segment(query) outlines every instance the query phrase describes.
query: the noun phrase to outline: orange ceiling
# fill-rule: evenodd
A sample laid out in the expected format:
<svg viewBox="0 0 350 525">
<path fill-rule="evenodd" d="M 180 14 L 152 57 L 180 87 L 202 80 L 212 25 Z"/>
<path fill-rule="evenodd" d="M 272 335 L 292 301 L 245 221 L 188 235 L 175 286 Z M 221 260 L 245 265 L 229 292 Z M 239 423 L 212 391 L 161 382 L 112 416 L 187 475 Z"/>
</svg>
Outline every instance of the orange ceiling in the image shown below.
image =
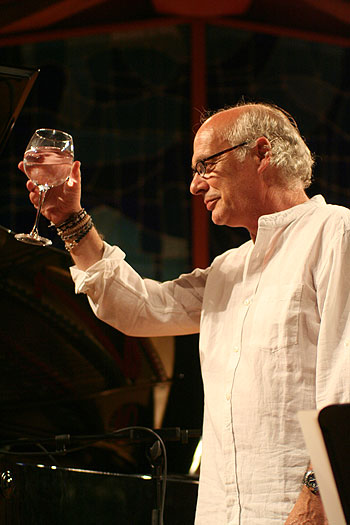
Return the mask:
<svg viewBox="0 0 350 525">
<path fill-rule="evenodd" d="M 344 0 L 214 0 L 46 0 L 38 0 L 31 2 L 24 0 L 0 0 L 0 45 L 10 45 L 31 40 L 43 40 L 62 35 L 88 33 L 132 27 L 142 24 L 152 24 L 173 23 L 198 19 L 204 19 L 211 23 L 230 24 L 240 27 L 254 28 L 266 32 L 282 32 L 286 34 L 307 35 L 315 39 L 328 40 L 350 45 L 350 0 Z"/>
</svg>

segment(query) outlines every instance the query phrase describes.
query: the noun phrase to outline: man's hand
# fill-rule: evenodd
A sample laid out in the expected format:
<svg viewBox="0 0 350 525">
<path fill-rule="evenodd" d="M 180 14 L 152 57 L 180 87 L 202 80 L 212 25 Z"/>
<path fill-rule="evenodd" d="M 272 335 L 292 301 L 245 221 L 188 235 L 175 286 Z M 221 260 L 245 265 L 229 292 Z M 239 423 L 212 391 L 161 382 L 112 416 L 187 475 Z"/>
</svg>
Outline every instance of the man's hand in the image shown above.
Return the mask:
<svg viewBox="0 0 350 525">
<path fill-rule="evenodd" d="M 81 185 L 80 162 L 76 161 L 73 164 L 71 174 L 68 180 L 62 185 L 52 188 L 47 192 L 42 209 L 42 213 L 47 219 L 55 224 L 59 224 L 66 220 L 67 218 L 81 209 Z M 35 207 L 38 207 L 39 193 L 38 187 L 30 180 L 27 180 L 27 186 L 30 200 Z M 24 171 L 23 166 L 23 162 L 20 162 L 18 166 L 21 171 Z"/>
<path fill-rule="evenodd" d="M 328 521 L 324 512 L 324 509 L 319 495 L 315 495 L 304 485 L 298 499 L 284 525 L 328 525 Z"/>
</svg>

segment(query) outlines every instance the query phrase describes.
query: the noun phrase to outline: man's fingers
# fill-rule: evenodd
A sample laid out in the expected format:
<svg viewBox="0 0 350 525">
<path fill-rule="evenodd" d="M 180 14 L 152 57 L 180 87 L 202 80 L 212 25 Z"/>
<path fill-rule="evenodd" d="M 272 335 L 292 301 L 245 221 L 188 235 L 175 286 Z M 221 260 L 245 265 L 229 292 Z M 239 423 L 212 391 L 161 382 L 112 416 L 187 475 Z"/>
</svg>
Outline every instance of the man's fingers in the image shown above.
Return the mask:
<svg viewBox="0 0 350 525">
<path fill-rule="evenodd" d="M 34 192 L 32 192 L 29 194 L 29 198 L 32 204 L 36 207 L 37 207 L 39 199 L 38 194 Z"/>
<path fill-rule="evenodd" d="M 73 186 L 80 183 L 81 174 L 80 171 L 80 167 L 81 163 L 79 161 L 75 161 L 72 166 L 72 168 L 70 176 L 68 182 L 67 181 L 68 186 L 72 187 Z"/>
</svg>

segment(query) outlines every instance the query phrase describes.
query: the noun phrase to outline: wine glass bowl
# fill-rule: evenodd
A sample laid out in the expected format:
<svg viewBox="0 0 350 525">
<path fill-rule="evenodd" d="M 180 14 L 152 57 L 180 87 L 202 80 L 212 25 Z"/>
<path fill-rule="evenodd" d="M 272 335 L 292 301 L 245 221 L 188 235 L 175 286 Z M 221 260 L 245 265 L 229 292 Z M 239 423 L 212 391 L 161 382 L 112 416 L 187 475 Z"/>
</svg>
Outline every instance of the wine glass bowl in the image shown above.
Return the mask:
<svg viewBox="0 0 350 525">
<path fill-rule="evenodd" d="M 42 186 L 48 189 L 63 184 L 69 176 L 74 157 L 72 137 L 63 132 L 56 130 L 41 129 L 35 132 L 36 138 L 29 143 L 24 155 L 23 164 L 24 162 L 24 170 L 26 174 L 38 187 Z"/>
<path fill-rule="evenodd" d="M 38 224 L 42 206 L 46 193 L 50 188 L 58 186 L 64 183 L 69 177 L 74 159 L 74 151 L 73 140 L 70 134 L 58 130 L 42 128 L 35 131 L 27 146 L 23 160 L 23 169 L 28 178 L 32 180 L 39 189 L 39 200 L 35 222 L 33 229 L 29 234 L 22 233 L 14 235 L 17 240 L 31 244 L 46 246 L 52 244 L 51 240 L 45 238 L 39 235 L 38 230 Z"/>
</svg>

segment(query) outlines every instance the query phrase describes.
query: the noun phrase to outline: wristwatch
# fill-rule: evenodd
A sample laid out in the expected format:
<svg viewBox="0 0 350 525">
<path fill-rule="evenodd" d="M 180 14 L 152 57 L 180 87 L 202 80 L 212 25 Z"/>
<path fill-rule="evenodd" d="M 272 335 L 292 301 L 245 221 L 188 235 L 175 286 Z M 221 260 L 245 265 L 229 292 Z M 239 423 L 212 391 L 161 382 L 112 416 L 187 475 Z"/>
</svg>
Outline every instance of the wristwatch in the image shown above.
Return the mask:
<svg viewBox="0 0 350 525">
<path fill-rule="evenodd" d="M 304 473 L 303 484 L 315 495 L 319 495 L 319 488 L 316 479 L 315 474 L 313 470 L 307 470 L 305 474 Z"/>
</svg>

